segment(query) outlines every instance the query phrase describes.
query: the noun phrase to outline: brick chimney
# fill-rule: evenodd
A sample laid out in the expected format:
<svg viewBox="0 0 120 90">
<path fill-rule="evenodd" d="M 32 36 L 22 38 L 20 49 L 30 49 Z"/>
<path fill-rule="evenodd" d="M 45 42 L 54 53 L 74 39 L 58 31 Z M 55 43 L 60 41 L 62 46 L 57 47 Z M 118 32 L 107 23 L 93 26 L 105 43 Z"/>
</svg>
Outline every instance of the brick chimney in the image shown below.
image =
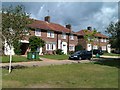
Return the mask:
<svg viewBox="0 0 120 90">
<path fill-rule="evenodd" d="M 66 27 L 67 28 L 71 30 L 71 25 L 69 24 L 67 24 Z"/>
<path fill-rule="evenodd" d="M 89 26 L 88 25 L 87 30 L 92 30 L 92 28 L 93 27 Z"/>
<path fill-rule="evenodd" d="M 50 16 L 47 16 L 43 19 L 47 22 L 50 22 Z"/>
</svg>

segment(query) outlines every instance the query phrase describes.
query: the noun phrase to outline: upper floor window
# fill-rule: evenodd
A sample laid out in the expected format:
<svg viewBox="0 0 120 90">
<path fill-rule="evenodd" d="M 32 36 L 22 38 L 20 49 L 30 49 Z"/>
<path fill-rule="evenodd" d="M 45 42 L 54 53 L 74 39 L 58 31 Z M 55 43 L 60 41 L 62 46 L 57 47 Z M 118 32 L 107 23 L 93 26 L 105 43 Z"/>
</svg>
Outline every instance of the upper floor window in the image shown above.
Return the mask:
<svg viewBox="0 0 120 90">
<path fill-rule="evenodd" d="M 104 42 L 107 42 L 106 38 L 105 40 L 104 38 Z"/>
<path fill-rule="evenodd" d="M 72 33 L 70 36 L 70 40 L 74 40 L 74 37 Z"/>
<path fill-rule="evenodd" d="M 47 37 L 54 38 L 54 31 L 47 31 Z"/>
<path fill-rule="evenodd" d="M 101 42 L 103 42 L 103 39 L 101 39 Z"/>
<path fill-rule="evenodd" d="M 35 32 L 35 36 L 41 36 L 41 30 L 40 29 L 36 29 Z"/>
<path fill-rule="evenodd" d="M 62 39 L 66 39 L 66 33 L 62 33 L 62 37 L 61 35 Z"/>
<path fill-rule="evenodd" d="M 28 29 L 24 29 L 24 34 L 22 35 L 29 35 L 29 33 Z"/>
</svg>

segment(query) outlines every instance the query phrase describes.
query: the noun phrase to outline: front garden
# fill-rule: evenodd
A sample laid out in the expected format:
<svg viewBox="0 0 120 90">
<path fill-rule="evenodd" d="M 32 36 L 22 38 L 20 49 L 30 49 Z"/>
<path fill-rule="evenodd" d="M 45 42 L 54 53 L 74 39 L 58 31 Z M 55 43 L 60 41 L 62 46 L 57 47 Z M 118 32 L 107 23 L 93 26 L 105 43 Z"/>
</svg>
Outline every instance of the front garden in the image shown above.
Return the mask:
<svg viewBox="0 0 120 90">
<path fill-rule="evenodd" d="M 97 64 L 89 63 L 84 64 L 82 63 L 77 63 L 79 64 L 60 65 L 56 66 L 58 65 L 52 66 L 54 65 L 48 66 L 39 67 L 35 67 L 20 69 L 14 69 L 11 74 L 8 74 L 8 70 L 4 69 L 3 68 L 2 80 L 2 84 L 3 88 L 67 88 L 65 87 L 70 88 L 118 88 L 118 68 L 110 66 Z"/>
</svg>

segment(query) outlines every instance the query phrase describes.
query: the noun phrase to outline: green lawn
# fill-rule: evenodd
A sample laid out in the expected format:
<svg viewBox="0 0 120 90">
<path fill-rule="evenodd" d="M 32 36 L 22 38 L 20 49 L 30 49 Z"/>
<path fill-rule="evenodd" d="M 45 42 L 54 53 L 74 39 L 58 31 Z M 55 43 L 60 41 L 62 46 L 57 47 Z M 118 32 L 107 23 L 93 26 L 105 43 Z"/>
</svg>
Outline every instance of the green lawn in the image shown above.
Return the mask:
<svg viewBox="0 0 120 90">
<path fill-rule="evenodd" d="M 26 57 L 18 55 L 13 55 L 12 63 L 13 62 L 21 62 L 25 61 L 23 62 L 30 61 L 32 60 L 28 60 Z M 9 61 L 9 56 L 2 56 L 2 63 L 8 63 Z M 1 57 L 1 56 L 0 55 L 0 57 Z"/>
<path fill-rule="evenodd" d="M 109 53 L 105 53 L 102 55 L 111 56 L 120 56 L 119 54 Z"/>
<path fill-rule="evenodd" d="M 68 59 L 69 56 L 67 55 L 44 55 L 39 57 L 44 57 L 45 58 L 58 60 L 63 60 Z"/>
<path fill-rule="evenodd" d="M 104 65 L 89 63 L 85 64 L 79 63 L 78 64 L 60 65 L 56 66 L 58 65 L 52 66 L 54 65 L 48 66 L 39 67 L 35 67 L 20 69 L 14 69 L 12 73 L 10 74 L 8 74 L 8 70 L 3 69 L 3 76 L 2 74 L 3 80 L 2 78 L 3 85 L 2 83 L 3 88 L 26 88 L 24 87 L 33 88 L 66 88 L 64 87 L 73 88 L 118 88 L 118 68 L 105 65 Z"/>
</svg>

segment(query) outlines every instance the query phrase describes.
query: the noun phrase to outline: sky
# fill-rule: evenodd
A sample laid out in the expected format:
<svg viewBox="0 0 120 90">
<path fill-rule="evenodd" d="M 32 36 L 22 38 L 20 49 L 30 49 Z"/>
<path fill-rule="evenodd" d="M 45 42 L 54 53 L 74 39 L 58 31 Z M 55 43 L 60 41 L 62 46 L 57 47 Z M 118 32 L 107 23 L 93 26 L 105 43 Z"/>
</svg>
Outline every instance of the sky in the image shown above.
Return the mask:
<svg viewBox="0 0 120 90">
<path fill-rule="evenodd" d="M 7 7 L 11 5 L 15 6 L 18 5 L 24 5 L 25 7 L 26 12 L 30 14 L 30 17 L 39 20 L 44 20 L 44 17 L 48 15 L 50 16 L 50 22 L 57 23 L 64 26 L 67 24 L 71 24 L 72 28 L 72 31 L 76 32 L 81 30 L 83 29 L 87 29 L 88 26 L 90 26 L 100 32 L 104 34 L 106 34 L 105 31 L 108 26 L 112 20 L 112 22 L 117 22 L 118 18 L 118 3 L 116 2 L 3 2 L 2 5 L 2 7 Z"/>
</svg>

